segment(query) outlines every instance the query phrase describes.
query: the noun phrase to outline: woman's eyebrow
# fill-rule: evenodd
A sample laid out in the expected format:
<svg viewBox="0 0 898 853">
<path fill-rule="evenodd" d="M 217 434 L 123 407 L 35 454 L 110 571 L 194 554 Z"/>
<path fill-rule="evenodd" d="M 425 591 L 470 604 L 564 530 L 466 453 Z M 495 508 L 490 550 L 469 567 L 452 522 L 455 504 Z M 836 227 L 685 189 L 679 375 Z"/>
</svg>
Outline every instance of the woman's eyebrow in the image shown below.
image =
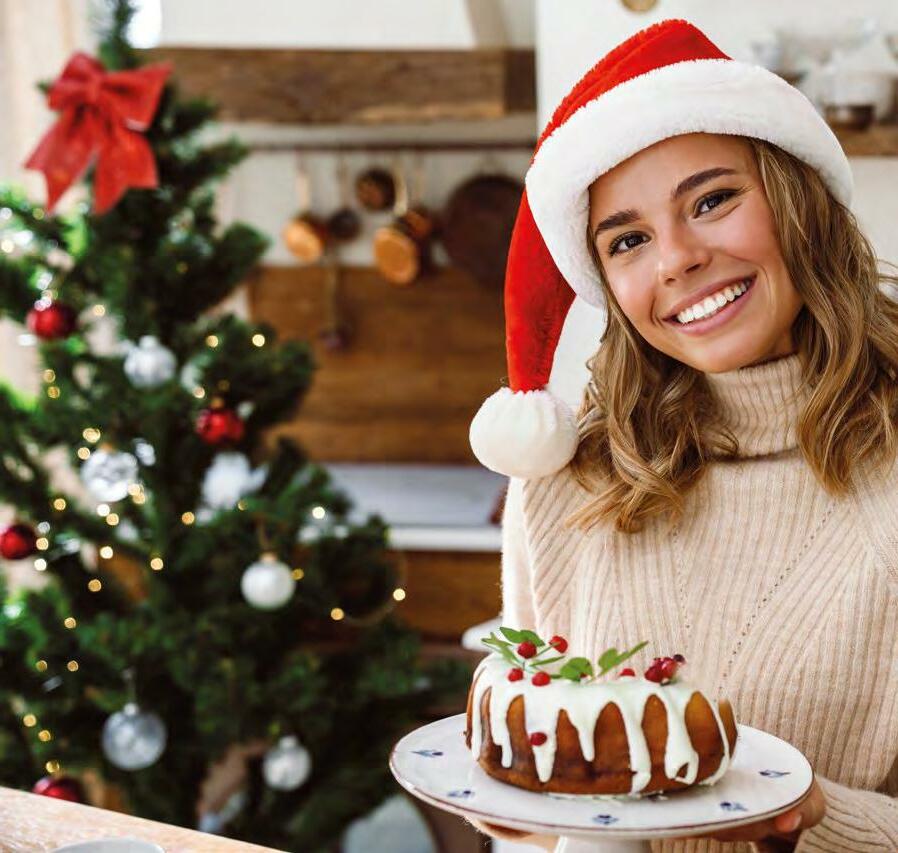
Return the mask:
<svg viewBox="0 0 898 853">
<path fill-rule="evenodd" d="M 736 170 L 728 167 L 716 167 L 700 171 L 689 176 L 682 180 L 671 193 L 670 200 L 675 201 L 681 196 L 708 181 L 723 175 L 737 174 Z M 637 210 L 630 208 L 613 214 L 600 221 L 596 227 L 593 234 L 594 239 L 602 232 L 618 227 L 626 225 L 638 220 L 640 215 Z"/>
</svg>

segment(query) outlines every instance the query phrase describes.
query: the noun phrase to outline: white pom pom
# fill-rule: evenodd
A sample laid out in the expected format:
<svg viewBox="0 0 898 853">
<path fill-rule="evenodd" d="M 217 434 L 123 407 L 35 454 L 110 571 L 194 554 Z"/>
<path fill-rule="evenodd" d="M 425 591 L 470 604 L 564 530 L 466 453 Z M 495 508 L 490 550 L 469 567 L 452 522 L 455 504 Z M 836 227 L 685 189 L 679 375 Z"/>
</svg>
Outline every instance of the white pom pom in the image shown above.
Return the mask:
<svg viewBox="0 0 898 853">
<path fill-rule="evenodd" d="M 486 467 L 503 475 L 525 478 L 536 478 L 550 475 L 563 468 L 573 457 L 578 445 L 579 437 L 573 413 L 567 404 L 547 391 L 539 390 L 515 392 L 504 386 L 486 399 L 471 422 L 469 440 L 475 456 Z"/>
</svg>

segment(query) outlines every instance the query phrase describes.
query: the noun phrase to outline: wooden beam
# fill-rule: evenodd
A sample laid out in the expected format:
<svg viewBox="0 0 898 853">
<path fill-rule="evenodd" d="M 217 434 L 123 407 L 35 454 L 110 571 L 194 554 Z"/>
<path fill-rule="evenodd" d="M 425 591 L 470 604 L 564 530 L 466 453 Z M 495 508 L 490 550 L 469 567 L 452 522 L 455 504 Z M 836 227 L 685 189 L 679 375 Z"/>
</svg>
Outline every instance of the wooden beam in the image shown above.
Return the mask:
<svg viewBox="0 0 898 853">
<path fill-rule="evenodd" d="M 496 119 L 513 113 L 535 111 L 535 60 L 533 48 L 487 48 L 468 50 L 323 50 L 185 47 L 161 47 L 141 51 L 148 61 L 172 60 L 175 64 L 177 80 L 185 94 L 208 97 L 219 103 L 221 120 L 300 124 L 373 124 Z"/>
</svg>

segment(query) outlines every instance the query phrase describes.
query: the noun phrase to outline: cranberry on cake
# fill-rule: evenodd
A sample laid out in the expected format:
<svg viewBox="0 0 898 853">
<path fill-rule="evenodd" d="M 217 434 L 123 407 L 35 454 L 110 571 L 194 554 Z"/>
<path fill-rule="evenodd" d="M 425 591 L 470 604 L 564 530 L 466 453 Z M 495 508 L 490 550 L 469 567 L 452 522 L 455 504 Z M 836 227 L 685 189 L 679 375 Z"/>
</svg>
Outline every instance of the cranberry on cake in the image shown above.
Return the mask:
<svg viewBox="0 0 898 853">
<path fill-rule="evenodd" d="M 492 651 L 477 665 L 468 694 L 465 743 L 486 773 L 509 784 L 535 791 L 574 794 L 637 795 L 714 784 L 726 773 L 738 739 L 733 709 L 727 699 L 713 700 L 677 674 L 686 663 L 684 656 L 656 657 L 641 676 L 628 666 L 613 676 L 608 674 L 646 645 L 646 641 L 623 653 L 611 647 L 599 657 L 596 668 L 588 658 L 567 656 L 568 641 L 556 634 L 547 643 L 532 631 L 500 627 L 504 640 L 494 633 L 480 641 Z"/>
</svg>

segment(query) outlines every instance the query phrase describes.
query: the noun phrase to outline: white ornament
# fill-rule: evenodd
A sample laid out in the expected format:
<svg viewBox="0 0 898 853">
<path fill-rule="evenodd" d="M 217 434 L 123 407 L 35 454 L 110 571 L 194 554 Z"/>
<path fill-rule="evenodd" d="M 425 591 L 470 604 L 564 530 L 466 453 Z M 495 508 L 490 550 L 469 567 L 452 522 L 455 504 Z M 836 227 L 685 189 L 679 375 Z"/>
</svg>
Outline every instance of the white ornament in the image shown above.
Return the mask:
<svg viewBox="0 0 898 853">
<path fill-rule="evenodd" d="M 259 560 L 247 567 L 241 579 L 241 589 L 244 597 L 251 605 L 260 609 L 275 609 L 285 605 L 294 593 L 295 583 L 290 568 L 269 551 L 261 555 Z"/>
<path fill-rule="evenodd" d="M 202 376 L 202 371 L 198 364 L 194 362 L 188 362 L 183 367 L 179 375 L 179 380 L 181 384 L 188 392 L 193 393 L 196 388 L 201 386 Z"/>
<path fill-rule="evenodd" d="M 143 711 L 136 703 L 128 702 L 123 709 L 111 715 L 104 724 L 102 734 L 102 749 L 107 759 L 118 768 L 126 770 L 139 770 L 150 766 L 158 760 L 165 748 L 167 737 L 166 727 L 160 717 L 155 713 Z"/>
<path fill-rule="evenodd" d="M 144 439 L 138 438 L 133 441 L 135 453 L 141 464 L 147 467 L 153 466 L 156 461 L 155 448 L 148 442 Z"/>
<path fill-rule="evenodd" d="M 232 509 L 243 496 L 257 490 L 264 481 L 267 474 L 267 466 L 261 466 L 254 471 L 251 470 L 249 459 L 243 453 L 227 451 L 217 454 L 205 474 L 202 489 L 202 502 L 211 509 Z"/>
<path fill-rule="evenodd" d="M 263 775 L 267 784 L 272 788 L 284 791 L 295 790 L 308 778 L 311 767 L 311 760 L 308 750 L 301 744 L 296 736 L 291 735 L 280 738 L 279 742 L 266 753 L 263 762 Z"/>
<path fill-rule="evenodd" d="M 138 463 L 136 457 L 126 452 L 96 448 L 82 465 L 80 471 L 81 478 L 85 486 L 94 498 L 103 502 L 114 502 L 125 498 L 128 494 L 128 488 L 138 480 Z"/>
<path fill-rule="evenodd" d="M 152 388 L 170 380 L 176 372 L 176 356 L 153 335 L 144 335 L 140 337 L 138 346 L 128 341 L 124 345 L 127 351 L 123 369 L 131 384 L 138 388 Z"/>
</svg>

